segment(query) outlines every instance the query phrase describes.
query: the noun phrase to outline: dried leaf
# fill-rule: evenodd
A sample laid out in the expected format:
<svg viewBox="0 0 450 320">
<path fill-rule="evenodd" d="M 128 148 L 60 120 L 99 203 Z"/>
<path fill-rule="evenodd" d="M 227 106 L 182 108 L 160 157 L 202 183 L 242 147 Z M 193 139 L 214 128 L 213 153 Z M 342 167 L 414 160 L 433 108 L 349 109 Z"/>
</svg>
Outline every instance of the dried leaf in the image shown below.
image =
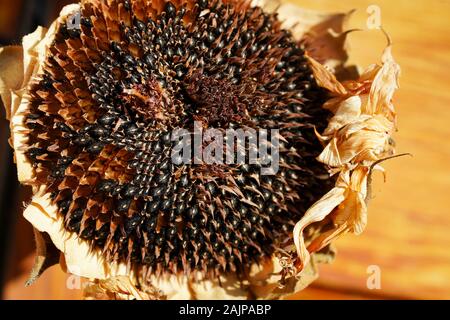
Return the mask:
<svg viewBox="0 0 450 320">
<path fill-rule="evenodd" d="M 305 240 L 303 236 L 303 232 L 305 228 L 313 223 L 322 221 L 339 205 L 346 199 L 346 189 L 341 187 L 335 187 L 307 210 L 303 218 L 295 225 L 293 233 L 294 235 L 294 242 L 296 246 L 298 255 L 302 263 L 302 268 L 309 262 L 310 256 L 305 244 Z"/>
<path fill-rule="evenodd" d="M 294 4 L 285 2 L 278 0 L 256 0 L 251 3 L 262 7 L 268 12 L 276 12 L 280 21 L 282 21 L 282 27 L 291 31 L 295 39 L 304 44 L 308 53 L 316 60 L 330 68 L 341 71 L 344 64 L 348 59 L 347 35 L 351 32 L 346 30 L 346 26 L 353 11 L 346 13 L 326 13 L 302 8 Z"/>
<path fill-rule="evenodd" d="M 123 276 L 116 277 L 112 277 L 105 280 L 98 280 L 88 283 L 84 291 L 85 299 L 89 299 L 102 300 L 102 299 L 129 300 L 133 299 L 138 300 L 161 300 L 167 298 L 162 293 L 153 288 L 149 288 L 145 291 L 138 290 L 129 277 Z"/>
<path fill-rule="evenodd" d="M 0 48 L 0 96 L 6 111 L 6 118 L 10 121 L 11 111 L 11 101 L 12 103 L 11 91 L 18 90 L 23 82 L 23 65 L 22 61 L 23 51 L 22 46 L 11 46 L 7 47 Z"/>
<path fill-rule="evenodd" d="M 54 265 L 58 263 L 60 258 L 60 251 L 55 247 L 50 238 L 48 234 L 39 232 L 36 228 L 33 228 L 35 237 L 36 247 L 36 252 L 35 261 L 33 266 L 29 277 L 25 285 L 26 287 L 32 285 L 41 275 L 45 270 Z"/>
<path fill-rule="evenodd" d="M 400 67 L 394 60 L 392 56 L 392 47 L 390 46 L 385 49 L 382 58 L 383 65 L 373 80 L 367 105 L 363 110 L 364 113 L 382 115 L 386 116 L 389 120 L 394 121 L 396 116 L 392 101 L 393 96 L 396 90 L 399 88 L 398 79 L 400 75 Z"/>
<path fill-rule="evenodd" d="M 328 90 L 332 93 L 338 95 L 346 95 L 347 92 L 344 86 L 336 79 L 335 75 L 331 72 L 323 65 L 318 62 L 313 58 L 309 57 L 308 59 L 313 72 L 315 78 L 319 86 L 324 88 Z"/>
</svg>

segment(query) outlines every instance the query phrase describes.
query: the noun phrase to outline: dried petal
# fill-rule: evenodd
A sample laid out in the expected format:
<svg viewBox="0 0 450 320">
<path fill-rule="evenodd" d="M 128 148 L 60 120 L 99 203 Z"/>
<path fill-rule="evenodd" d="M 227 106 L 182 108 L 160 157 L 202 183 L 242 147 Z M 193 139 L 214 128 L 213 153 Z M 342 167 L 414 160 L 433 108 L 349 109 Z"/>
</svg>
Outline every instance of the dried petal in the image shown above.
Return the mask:
<svg viewBox="0 0 450 320">
<path fill-rule="evenodd" d="M 334 96 L 324 106 L 335 113 L 323 135 L 318 135 L 321 141 L 326 145 L 318 160 L 330 166 L 330 172 L 339 174 L 335 187 L 311 207 L 296 225 L 294 231 L 294 239 L 299 259 L 299 272 L 310 259 L 310 254 L 319 250 L 327 245 L 341 234 L 348 232 L 359 234 L 363 231 L 367 223 L 367 208 L 366 201 L 368 197 L 370 168 L 380 160 L 392 155 L 394 151 L 391 136 L 395 128 L 395 113 L 392 101 L 393 94 L 398 87 L 399 66 L 393 61 L 390 45 L 383 53 L 382 64 L 370 66 L 359 80 L 340 83 L 325 67 L 311 59 L 313 70 L 319 84 L 327 88 Z M 305 243 L 304 230 L 314 222 L 319 222 L 323 226 L 330 224 L 334 227 L 311 240 L 307 248 Z"/>
</svg>

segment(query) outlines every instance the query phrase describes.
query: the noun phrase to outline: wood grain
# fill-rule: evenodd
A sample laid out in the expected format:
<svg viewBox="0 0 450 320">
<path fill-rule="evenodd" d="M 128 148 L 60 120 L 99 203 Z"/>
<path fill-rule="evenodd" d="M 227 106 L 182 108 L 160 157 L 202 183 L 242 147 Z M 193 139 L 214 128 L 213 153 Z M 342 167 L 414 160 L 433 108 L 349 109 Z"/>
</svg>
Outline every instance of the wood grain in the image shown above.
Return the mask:
<svg viewBox="0 0 450 320">
<path fill-rule="evenodd" d="M 369 225 L 361 236 L 345 236 L 337 241 L 338 255 L 334 264 L 321 266 L 319 280 L 312 286 L 294 297 L 300 299 L 389 299 L 393 298 L 450 299 L 450 212 L 448 205 L 450 186 L 450 24 L 450 2 L 441 0 L 390 1 L 386 0 L 344 0 L 340 1 L 326 0 L 307 1 L 293 0 L 291 1 L 308 8 L 326 11 L 349 11 L 353 8 L 357 9 L 350 21 L 350 28 L 366 29 L 367 7 L 373 3 L 381 7 L 382 23 L 394 41 L 394 54 L 402 69 L 401 88 L 394 98 L 399 117 L 399 130 L 395 137 L 398 152 L 411 152 L 414 158 L 401 158 L 384 164 L 388 174 L 387 183 L 379 177 L 375 180 L 374 196 L 369 209 Z M 4 299 L 74 299 L 80 297 L 80 291 L 67 289 L 65 285 L 67 278 L 58 267 L 53 267 L 31 288 L 22 288 L 26 275 L 16 274 L 7 285 Z M 380 31 L 354 32 L 350 36 L 352 62 L 364 66 L 378 60 L 386 42 Z M 368 290 L 366 283 L 368 277 L 367 268 L 372 265 L 380 266 L 381 274 L 381 290 Z M 28 267 L 32 260 L 31 255 L 19 265 Z"/>
<path fill-rule="evenodd" d="M 338 253 L 336 263 L 321 267 L 321 276 L 316 285 L 340 292 L 351 291 L 369 295 L 374 294 L 388 298 L 450 299 L 450 211 L 447 205 L 450 188 L 450 128 L 448 122 L 450 118 L 450 24 L 450 1 L 362 1 L 296 1 L 313 9 L 346 11 L 350 8 L 358 9 L 350 21 L 350 28 L 365 28 L 367 6 L 376 3 L 381 9 L 382 24 L 394 41 L 394 55 L 402 68 L 401 87 L 394 99 L 399 118 L 399 130 L 395 137 L 398 152 L 411 152 L 414 158 L 404 158 L 391 161 L 384 165 L 389 176 L 385 184 L 380 178 L 375 183 L 375 194 L 369 208 L 369 223 L 365 233 L 360 236 L 346 236 L 337 241 Z M 377 60 L 384 43 L 383 35 L 376 31 L 351 33 L 350 38 L 352 60 L 362 66 Z M 368 290 L 366 284 L 368 275 L 367 268 L 371 265 L 378 265 L 381 271 L 381 290 Z M 308 290 L 297 297 L 307 294 Z"/>
</svg>

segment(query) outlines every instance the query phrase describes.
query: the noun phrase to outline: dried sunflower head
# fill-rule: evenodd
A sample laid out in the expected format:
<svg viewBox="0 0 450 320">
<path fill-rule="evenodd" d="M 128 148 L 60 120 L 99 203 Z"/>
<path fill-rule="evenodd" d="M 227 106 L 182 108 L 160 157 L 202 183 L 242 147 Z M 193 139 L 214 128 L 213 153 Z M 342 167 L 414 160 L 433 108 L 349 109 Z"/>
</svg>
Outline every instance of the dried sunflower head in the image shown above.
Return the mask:
<svg viewBox="0 0 450 320">
<path fill-rule="evenodd" d="M 394 129 L 395 113 L 391 102 L 399 71 L 387 48 L 381 65 L 372 66 L 356 80 L 339 82 L 332 72 L 342 68 L 347 57 L 343 46 L 346 34 L 341 28 L 346 15 L 322 15 L 287 5 L 270 8 L 271 4 L 237 0 L 197 1 L 86 0 L 64 8 L 49 30 L 41 28 L 23 39 L 23 47 L 7 47 L 0 51 L 0 90 L 11 126 L 11 139 L 21 183 L 33 186 L 34 196 L 24 215 L 35 227 L 39 245 L 50 242 L 61 256 L 60 263 L 69 272 L 92 280 L 85 291 L 89 297 L 153 299 L 158 298 L 278 298 L 300 291 L 316 277 L 315 263 L 331 258 L 330 241 L 344 232 L 360 233 L 366 224 L 366 204 L 370 175 L 378 161 L 391 155 L 393 151 L 390 136 Z M 171 156 L 175 145 L 171 134 L 176 128 L 193 129 L 198 122 L 203 129 L 216 128 L 220 133 L 229 128 L 278 129 L 279 170 L 270 175 L 261 175 L 261 163 L 243 164 L 174 163 Z M 35 275 L 39 274 L 48 256 L 37 260 Z"/>
</svg>

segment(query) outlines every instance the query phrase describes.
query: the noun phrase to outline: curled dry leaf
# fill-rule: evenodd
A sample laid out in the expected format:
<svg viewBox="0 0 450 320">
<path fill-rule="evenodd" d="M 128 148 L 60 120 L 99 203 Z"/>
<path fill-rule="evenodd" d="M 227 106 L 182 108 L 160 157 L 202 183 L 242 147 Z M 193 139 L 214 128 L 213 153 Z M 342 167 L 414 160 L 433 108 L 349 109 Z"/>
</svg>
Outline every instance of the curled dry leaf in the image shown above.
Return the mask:
<svg viewBox="0 0 450 320">
<path fill-rule="evenodd" d="M 308 51 L 309 55 L 322 64 L 331 69 L 336 70 L 343 67 L 348 58 L 347 36 L 350 31 L 345 28 L 353 11 L 346 13 L 327 13 L 304 9 L 293 4 L 283 2 L 278 5 L 276 11 L 285 28 L 291 31 L 296 39 L 302 42 Z M 267 5 L 274 6 L 273 1 L 267 1 Z"/>
</svg>

